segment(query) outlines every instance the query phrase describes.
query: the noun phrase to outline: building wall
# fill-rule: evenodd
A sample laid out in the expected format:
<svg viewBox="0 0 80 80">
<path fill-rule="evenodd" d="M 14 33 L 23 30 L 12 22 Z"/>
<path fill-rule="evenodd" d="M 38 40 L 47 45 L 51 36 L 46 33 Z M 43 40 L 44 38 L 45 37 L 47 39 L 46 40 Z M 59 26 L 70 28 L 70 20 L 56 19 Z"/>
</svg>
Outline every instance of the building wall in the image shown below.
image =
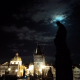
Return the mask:
<svg viewBox="0 0 80 80">
<path fill-rule="evenodd" d="M 24 69 L 23 65 L 15 64 L 11 64 L 9 65 L 0 65 L 0 76 L 5 75 L 5 72 L 8 72 L 8 75 L 12 75 L 23 76 L 23 69 Z"/>
<path fill-rule="evenodd" d="M 9 69 L 8 68 L 8 66 L 4 65 L 0 65 L 0 76 L 5 75 L 5 70 Z"/>
<path fill-rule="evenodd" d="M 42 67 L 45 66 L 45 58 L 43 54 L 41 55 L 40 55 L 36 54 L 38 55 L 34 54 L 34 74 L 37 75 L 41 75 L 42 73 Z"/>
<path fill-rule="evenodd" d="M 73 79 L 76 80 L 80 80 L 80 71 L 78 67 L 75 67 L 73 70 Z"/>
<path fill-rule="evenodd" d="M 9 73 L 11 75 L 18 75 L 19 67 L 19 65 L 15 64 L 11 65 L 9 65 L 10 70 Z"/>
</svg>

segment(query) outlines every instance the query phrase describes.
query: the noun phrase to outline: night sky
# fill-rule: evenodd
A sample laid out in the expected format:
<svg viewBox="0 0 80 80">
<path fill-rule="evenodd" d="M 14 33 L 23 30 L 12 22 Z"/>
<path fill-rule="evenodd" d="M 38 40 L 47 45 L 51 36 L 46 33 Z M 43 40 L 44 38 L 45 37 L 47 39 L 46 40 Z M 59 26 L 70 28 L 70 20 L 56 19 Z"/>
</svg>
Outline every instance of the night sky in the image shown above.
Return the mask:
<svg viewBox="0 0 80 80">
<path fill-rule="evenodd" d="M 29 56 L 33 56 L 34 50 L 36 50 L 37 44 L 38 43 L 40 43 L 42 49 L 44 46 L 45 54 L 45 55 L 49 57 L 49 59 L 55 59 L 56 49 L 54 43 L 54 39 L 58 28 L 56 24 L 56 21 L 60 21 L 63 25 L 64 24 L 67 30 L 67 45 L 70 50 L 71 54 L 71 56 L 73 63 L 80 63 L 80 0 L 31 0 L 17 1 L 13 0 L 9 1 L 8 0 L 6 1 L 0 2 L 0 62 L 10 60 L 14 57 L 16 52 L 18 52 L 20 56 L 26 59 Z"/>
</svg>

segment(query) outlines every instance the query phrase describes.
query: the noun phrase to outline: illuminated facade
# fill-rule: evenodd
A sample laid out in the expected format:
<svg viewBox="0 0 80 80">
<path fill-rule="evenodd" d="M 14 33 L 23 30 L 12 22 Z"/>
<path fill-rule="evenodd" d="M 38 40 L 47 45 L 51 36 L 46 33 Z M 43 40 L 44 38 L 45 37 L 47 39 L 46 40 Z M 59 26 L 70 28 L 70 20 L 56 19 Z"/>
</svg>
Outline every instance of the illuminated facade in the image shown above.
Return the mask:
<svg viewBox="0 0 80 80">
<path fill-rule="evenodd" d="M 48 72 L 50 69 L 51 67 L 51 70 L 53 77 L 56 77 L 55 73 L 56 71 L 54 67 L 52 66 L 47 65 L 45 64 L 45 60 L 44 49 L 42 52 L 40 46 L 38 43 L 36 50 L 36 52 L 34 52 L 33 56 L 34 60 L 33 64 L 34 62 L 34 65 L 29 65 L 29 68 L 25 71 L 27 72 L 26 75 L 38 76 L 42 76 L 47 77 L 48 73 Z"/>
<path fill-rule="evenodd" d="M 41 52 L 41 50 L 39 44 L 38 45 L 36 49 L 36 51 L 33 55 L 34 59 L 34 74 L 37 75 L 41 75 L 42 74 L 42 70 L 45 65 L 45 60 L 44 51 Z"/>
<path fill-rule="evenodd" d="M 73 69 L 73 80 L 80 80 L 80 68 L 76 67 Z"/>
<path fill-rule="evenodd" d="M 51 72 L 55 80 L 56 78 L 56 70 L 53 66 L 49 65 L 46 65 L 45 62 L 45 58 L 44 49 L 42 52 L 40 46 L 38 43 L 36 50 L 36 52 L 34 52 L 33 56 L 34 60 L 33 64 L 29 64 L 29 67 L 26 67 L 22 65 L 22 61 L 21 56 L 20 58 L 18 53 L 17 52 L 14 58 L 12 59 L 11 59 L 10 63 L 6 62 L 5 63 L 0 65 L 0 76 L 7 74 L 8 75 L 16 75 L 18 77 L 22 77 L 25 69 L 25 75 L 28 76 L 40 76 L 47 77 L 48 75 L 49 70 L 51 69 Z M 80 68 L 76 67 L 73 69 L 73 80 L 79 80 L 80 78 Z"/>
<path fill-rule="evenodd" d="M 4 64 L 0 65 L 0 76 L 5 75 L 5 74 L 8 75 L 15 75 L 19 77 L 23 76 L 23 71 L 25 68 L 26 67 L 22 65 L 22 60 L 19 56 L 17 52 L 16 55 L 10 62 L 11 63 L 5 62 Z"/>
<path fill-rule="evenodd" d="M 20 58 L 18 53 L 17 52 L 14 58 L 10 60 L 10 63 L 7 62 L 1 65 L 0 66 L 0 76 L 7 74 L 8 75 L 15 75 L 18 77 L 24 76 L 23 75 L 25 69 L 25 75 L 27 76 L 31 75 L 32 76 L 40 76 L 44 75 L 42 76 L 47 77 L 48 73 L 48 72 L 50 69 L 51 67 L 51 71 L 53 75 L 54 78 L 55 76 L 55 72 L 56 72 L 54 67 L 53 66 L 45 65 L 45 60 L 44 49 L 42 52 L 40 46 L 38 43 L 36 50 L 36 52 L 34 52 L 33 56 L 34 60 L 33 64 L 29 64 L 29 67 L 28 68 L 22 65 L 22 61 L 21 56 Z"/>
<path fill-rule="evenodd" d="M 9 69 L 8 68 L 8 62 L 5 63 L 1 65 L 0 66 L 0 76 L 5 75 L 5 70 Z"/>
</svg>

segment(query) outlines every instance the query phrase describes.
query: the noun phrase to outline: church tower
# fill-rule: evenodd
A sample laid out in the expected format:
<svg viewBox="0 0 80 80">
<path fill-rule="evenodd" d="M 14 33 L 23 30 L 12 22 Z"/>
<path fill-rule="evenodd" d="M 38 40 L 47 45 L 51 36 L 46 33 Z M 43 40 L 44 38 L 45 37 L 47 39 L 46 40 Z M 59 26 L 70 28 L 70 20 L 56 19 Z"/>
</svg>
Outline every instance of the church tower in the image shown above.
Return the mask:
<svg viewBox="0 0 80 80">
<path fill-rule="evenodd" d="M 41 45 L 37 44 L 36 52 L 33 54 L 34 60 L 34 75 L 42 75 L 42 69 L 45 65 L 45 61 L 44 50 L 42 52 L 40 46 Z"/>
</svg>

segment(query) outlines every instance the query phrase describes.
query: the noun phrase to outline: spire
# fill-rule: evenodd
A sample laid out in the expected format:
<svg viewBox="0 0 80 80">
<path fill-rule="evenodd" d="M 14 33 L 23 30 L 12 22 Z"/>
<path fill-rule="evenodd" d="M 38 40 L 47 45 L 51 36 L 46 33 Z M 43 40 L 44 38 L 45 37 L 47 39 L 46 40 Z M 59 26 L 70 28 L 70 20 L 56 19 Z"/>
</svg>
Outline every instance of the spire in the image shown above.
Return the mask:
<svg viewBox="0 0 80 80">
<path fill-rule="evenodd" d="M 20 54 L 16 53 L 16 57 L 17 56 Z"/>
<path fill-rule="evenodd" d="M 41 54 L 41 51 L 39 43 L 38 42 L 36 50 L 36 54 Z"/>
</svg>

